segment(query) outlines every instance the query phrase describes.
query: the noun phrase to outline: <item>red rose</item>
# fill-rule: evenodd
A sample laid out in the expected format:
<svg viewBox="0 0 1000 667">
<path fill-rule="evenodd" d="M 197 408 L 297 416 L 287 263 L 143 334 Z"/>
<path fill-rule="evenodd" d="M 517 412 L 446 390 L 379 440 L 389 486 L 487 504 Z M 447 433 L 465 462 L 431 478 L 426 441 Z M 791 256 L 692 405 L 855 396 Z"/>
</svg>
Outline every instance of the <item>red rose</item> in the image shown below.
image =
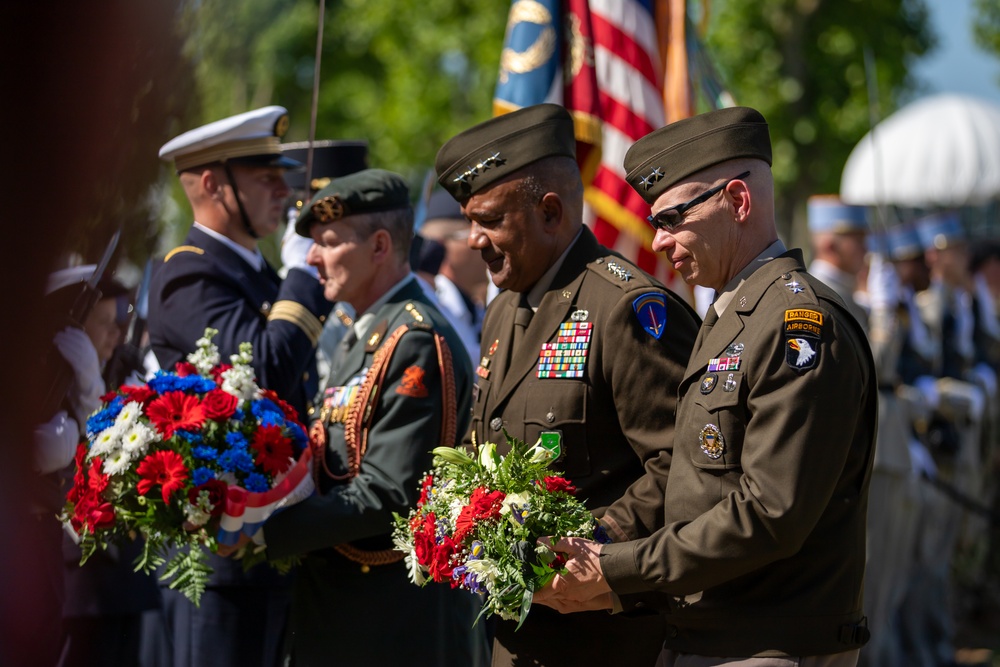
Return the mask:
<svg viewBox="0 0 1000 667">
<path fill-rule="evenodd" d="M 560 477 L 550 476 L 544 478 L 546 489 L 551 493 L 564 492 L 574 496 L 578 489 L 570 482 L 564 478 Z"/>
<path fill-rule="evenodd" d="M 436 582 L 443 582 L 451 579 L 454 568 L 453 557 L 458 552 L 458 546 L 450 537 L 444 536 L 440 544 L 434 546 L 430 564 L 428 567 L 429 573 L 432 579 Z"/>
<path fill-rule="evenodd" d="M 436 519 L 433 513 L 428 513 L 424 518 L 422 524 L 414 528 L 414 549 L 418 562 L 426 567 L 430 565 L 435 544 L 436 526 Z"/>
<path fill-rule="evenodd" d="M 74 515 L 71 519 L 71 524 L 77 533 L 82 533 L 84 528 L 93 534 L 98 529 L 107 528 L 113 525 L 115 520 L 114 507 L 110 504 L 93 495 L 89 495 L 81 500 L 75 507 Z"/>
<path fill-rule="evenodd" d="M 239 399 L 235 396 L 220 389 L 214 389 L 205 394 L 202 400 L 202 409 L 206 419 L 221 421 L 227 419 L 233 415 L 239 403 Z"/>
<path fill-rule="evenodd" d="M 499 516 L 506 494 L 501 491 L 489 491 L 483 487 L 479 487 L 472 492 L 470 499 L 470 504 L 474 507 L 476 519 L 486 519 L 495 518 Z"/>
<path fill-rule="evenodd" d="M 189 362 L 182 361 L 175 364 L 175 372 L 180 377 L 185 377 L 198 374 L 197 367 Z"/>
<path fill-rule="evenodd" d="M 188 472 L 182 458 L 177 452 L 170 450 L 160 450 L 146 456 L 136 469 L 140 479 L 137 485 L 137 490 L 140 495 L 147 495 L 155 485 L 161 486 L 162 497 L 164 502 L 169 504 L 171 494 L 183 488 L 188 476 Z"/>
<path fill-rule="evenodd" d="M 188 494 L 188 499 L 191 504 L 196 504 L 200 491 L 208 491 L 211 508 L 211 516 L 217 516 L 221 515 L 225 508 L 225 503 L 228 486 L 223 480 L 213 479 L 208 481 L 200 486 L 189 489 Z"/>
</svg>

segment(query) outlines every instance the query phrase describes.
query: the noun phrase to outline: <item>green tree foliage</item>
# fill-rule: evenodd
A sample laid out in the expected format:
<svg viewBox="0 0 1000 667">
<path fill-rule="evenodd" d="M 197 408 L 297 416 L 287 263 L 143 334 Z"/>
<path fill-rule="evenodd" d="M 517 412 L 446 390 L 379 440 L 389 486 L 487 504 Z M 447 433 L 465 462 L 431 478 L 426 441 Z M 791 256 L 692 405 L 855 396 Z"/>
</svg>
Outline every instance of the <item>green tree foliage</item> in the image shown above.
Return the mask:
<svg viewBox="0 0 1000 667">
<path fill-rule="evenodd" d="M 431 166 L 439 146 L 453 134 L 490 116 L 492 97 L 510 0 L 395 0 L 384 2 L 361 0 L 326 0 L 316 131 L 316 139 L 363 139 L 369 142 L 369 164 L 403 173 L 416 190 Z M 319 0 L 182 0 L 175 31 L 185 39 L 184 54 L 196 74 L 196 91 L 190 100 L 194 121 L 178 125 L 178 131 L 268 104 L 278 104 L 289 108 L 291 123 L 286 142 L 309 139 L 319 8 Z M 190 223 L 190 207 L 173 178 L 161 213 L 167 243 L 178 241 Z M 276 239 L 266 239 L 263 250 L 274 260 Z"/>
<path fill-rule="evenodd" d="M 973 29 L 976 43 L 985 50 L 1000 56 L 1000 4 L 995 0 L 975 0 L 975 15 Z"/>
<path fill-rule="evenodd" d="M 805 240 L 792 232 L 801 230 L 805 201 L 811 194 L 839 192 L 840 176 L 850 151 L 870 128 L 864 50 L 870 47 L 876 64 L 879 98 L 876 104 L 883 118 L 896 108 L 898 100 L 917 85 L 908 72 L 914 61 L 934 45 L 923 0 L 759 0 L 755 2 L 719 0 L 712 3 L 706 42 L 736 102 L 759 109 L 769 121 L 774 149 L 774 170 L 776 185 L 776 212 L 783 237 L 799 245 Z"/>
<path fill-rule="evenodd" d="M 367 139 L 371 164 L 418 177 L 432 164 L 437 150 L 447 138 L 469 125 L 488 118 L 510 0 L 395 0 L 387 3 L 364 0 L 326 0 L 316 139 Z M 308 139 L 316 47 L 319 0 L 257 0 L 235 3 L 225 0 L 185 0 L 179 30 L 187 39 L 185 52 L 194 64 L 197 75 L 201 117 L 205 122 L 267 104 L 281 104 L 290 110 L 292 123 L 286 141 Z"/>
</svg>

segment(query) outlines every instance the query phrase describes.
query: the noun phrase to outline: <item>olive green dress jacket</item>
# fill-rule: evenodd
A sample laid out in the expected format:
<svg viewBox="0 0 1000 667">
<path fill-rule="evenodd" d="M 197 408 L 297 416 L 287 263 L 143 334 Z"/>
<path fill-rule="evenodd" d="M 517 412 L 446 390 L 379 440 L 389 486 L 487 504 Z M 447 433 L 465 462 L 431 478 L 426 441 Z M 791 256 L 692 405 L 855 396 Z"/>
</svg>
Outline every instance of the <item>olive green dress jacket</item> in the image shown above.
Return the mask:
<svg viewBox="0 0 1000 667">
<path fill-rule="evenodd" d="M 625 607 L 652 602 L 667 620 L 666 647 L 679 652 L 711 656 L 823 655 L 857 649 L 869 636 L 862 622 L 862 595 L 865 565 L 867 504 L 877 422 L 877 390 L 873 359 L 863 331 L 834 292 L 804 271 L 800 250 L 792 250 L 758 268 L 736 290 L 724 313 L 712 327 L 707 317 L 680 387 L 672 459 L 663 497 L 655 508 L 626 498 L 610 511 L 646 517 L 652 509 L 660 514 L 662 526 L 643 539 L 604 546 L 601 555 L 602 571 Z"/>
<path fill-rule="evenodd" d="M 561 454 L 551 467 L 562 472 L 579 488 L 577 495 L 597 514 L 624 495 L 636 503 L 660 504 L 673 428 L 676 391 L 698 329 L 698 317 L 684 301 L 630 263 L 599 244 L 590 230 L 585 227 L 566 257 L 517 346 L 512 348 L 519 293 L 503 292 L 492 301 L 485 315 L 472 425 L 477 442 L 504 443 L 503 431 L 532 445 L 543 431 L 559 433 Z M 653 664 L 661 648 L 663 623 L 654 615 L 634 619 L 600 612 L 565 615 L 535 604 L 523 626 L 515 632 L 515 622 L 498 622 L 493 665 Z M 589 338 L 582 355 L 582 368 L 565 372 L 579 377 L 538 377 L 561 371 L 543 371 L 540 365 L 563 329 Z M 631 525 L 623 518 L 626 534 L 633 538 L 662 526 L 658 518 L 650 525 Z M 595 636 L 605 636 L 608 641 L 594 642 Z M 650 308 L 650 300 L 663 306 Z"/>
</svg>

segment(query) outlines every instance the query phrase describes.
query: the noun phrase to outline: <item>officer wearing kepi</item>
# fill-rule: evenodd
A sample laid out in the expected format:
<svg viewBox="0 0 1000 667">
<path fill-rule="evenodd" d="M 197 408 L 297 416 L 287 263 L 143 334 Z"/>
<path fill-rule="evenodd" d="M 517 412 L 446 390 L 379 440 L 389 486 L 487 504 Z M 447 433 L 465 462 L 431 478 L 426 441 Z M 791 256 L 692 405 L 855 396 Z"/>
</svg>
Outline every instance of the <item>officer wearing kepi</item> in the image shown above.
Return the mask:
<svg viewBox="0 0 1000 667">
<path fill-rule="evenodd" d="M 583 186 L 576 161 L 573 119 L 563 107 L 544 103 L 492 119 L 451 138 L 440 150 L 435 163 L 439 182 L 460 204 L 470 223 L 469 246 L 480 252 L 500 293 L 489 305 L 484 320 L 472 429 L 478 443 L 493 442 L 505 449 L 504 431 L 530 444 L 540 440 L 558 455 L 553 468 L 564 472 L 616 540 L 626 540 L 659 527 L 662 518 L 654 515 L 605 515 L 605 508 L 624 495 L 652 505 L 663 489 L 652 477 L 637 483 L 645 468 L 665 474 L 670 466 L 676 391 L 697 331 L 697 315 L 676 295 L 628 261 L 602 246 L 582 222 Z M 662 644 L 662 626 L 653 615 L 630 618 L 600 612 L 568 617 L 536 605 L 518 631 L 513 622 L 498 622 L 493 665 L 653 664 Z M 594 643 L 597 635 L 613 637 L 614 641 Z"/>
<path fill-rule="evenodd" d="M 603 545 L 573 537 L 555 546 L 569 554 L 567 570 L 534 598 L 565 612 L 589 609 L 628 609 L 638 602 L 655 605 L 663 615 L 667 637 L 658 664 L 667 667 L 797 664 L 806 667 L 853 667 L 869 635 L 862 612 L 868 497 L 878 413 L 874 362 L 863 330 L 836 293 L 805 272 L 800 250 L 787 250 L 778 238 L 775 221 L 770 138 L 766 120 L 754 109 L 736 107 L 714 111 L 667 125 L 634 143 L 623 161 L 628 183 L 651 206 L 655 251 L 664 252 L 687 282 L 716 290 L 681 383 L 669 476 L 651 469 L 663 492 L 653 508 L 626 496 L 609 512 L 658 513 L 661 522 L 639 540 Z"/>
<path fill-rule="evenodd" d="M 173 162 L 196 219 L 183 244 L 169 252 L 154 270 L 149 297 L 148 329 L 152 348 L 162 368 L 171 369 L 192 351 L 207 326 L 219 330 L 215 341 L 223 360 L 236 353 L 241 342 L 253 344 L 253 364 L 260 385 L 277 392 L 305 417 L 308 398 L 315 393 L 316 376 L 313 352 L 332 304 L 324 299 L 313 268 L 306 264 L 305 252 L 283 252 L 282 260 L 289 269 L 283 281 L 260 253 L 258 240 L 275 232 L 281 223 L 289 190 L 284 178 L 285 170 L 302 166 L 281 154 L 280 139 L 289 124 L 285 108 L 269 106 L 211 123 L 173 138 L 160 149 L 160 158 Z M 287 615 L 289 580 L 264 566 L 244 574 L 240 563 L 212 556 L 213 575 L 198 609 L 173 590 L 163 587 L 167 625 L 175 658 L 191 665 L 259 665 L 266 667 L 277 664 L 280 636 Z"/>
</svg>

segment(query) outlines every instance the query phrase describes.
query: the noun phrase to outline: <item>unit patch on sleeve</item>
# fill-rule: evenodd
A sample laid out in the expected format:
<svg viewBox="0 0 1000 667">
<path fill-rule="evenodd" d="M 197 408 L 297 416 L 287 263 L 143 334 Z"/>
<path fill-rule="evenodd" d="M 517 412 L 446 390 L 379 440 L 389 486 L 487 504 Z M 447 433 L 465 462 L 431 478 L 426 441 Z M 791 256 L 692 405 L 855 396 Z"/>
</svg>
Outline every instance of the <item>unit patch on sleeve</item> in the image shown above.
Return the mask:
<svg viewBox="0 0 1000 667">
<path fill-rule="evenodd" d="M 660 293 L 652 292 L 641 295 L 633 301 L 633 308 L 640 323 L 646 332 L 658 340 L 664 333 L 667 313 L 666 306 L 666 297 Z"/>
<path fill-rule="evenodd" d="M 791 309 L 785 311 L 784 320 L 784 339 L 786 363 L 792 368 L 799 370 L 805 370 L 813 368 L 817 365 L 819 357 L 822 331 L 824 318 L 822 312 L 806 309 Z"/>
<path fill-rule="evenodd" d="M 405 369 L 400 384 L 396 389 L 396 393 L 402 395 L 415 398 L 424 398 L 428 396 L 428 391 L 424 382 L 425 372 L 423 368 L 413 365 Z"/>
<path fill-rule="evenodd" d="M 579 378 L 583 377 L 594 323 L 583 321 L 570 321 L 561 323 L 558 333 L 556 342 L 543 344 L 540 351 L 537 368 L 537 378 Z"/>
</svg>

